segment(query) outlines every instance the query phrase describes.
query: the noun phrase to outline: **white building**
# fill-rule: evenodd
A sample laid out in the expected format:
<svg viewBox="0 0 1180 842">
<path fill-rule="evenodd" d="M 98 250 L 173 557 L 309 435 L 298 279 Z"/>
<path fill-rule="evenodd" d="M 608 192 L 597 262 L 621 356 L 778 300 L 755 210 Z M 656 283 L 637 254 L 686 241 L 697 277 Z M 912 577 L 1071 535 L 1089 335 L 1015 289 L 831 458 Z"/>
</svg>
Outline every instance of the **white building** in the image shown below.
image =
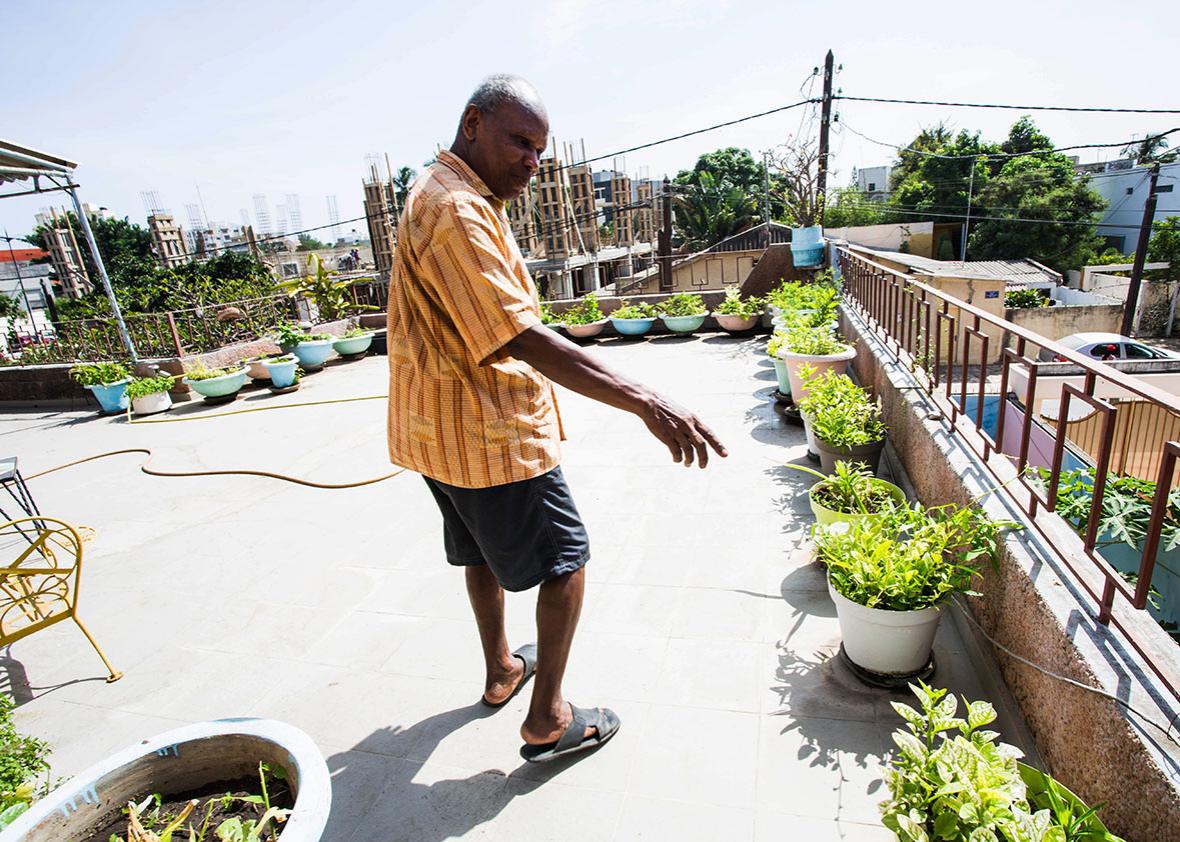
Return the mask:
<svg viewBox="0 0 1180 842">
<path fill-rule="evenodd" d="M 1135 166 L 1129 158 L 1097 164 L 1079 165 L 1078 170 L 1089 175 L 1089 185 L 1108 202 L 1097 231 L 1112 246 L 1127 255 L 1134 251 L 1148 193 L 1149 179 L 1149 167 Z M 1180 214 L 1180 161 L 1162 166 L 1157 186 L 1157 205 L 1154 220 L 1158 221 Z"/>
<path fill-rule="evenodd" d="M 240 226 L 233 226 L 214 224 L 197 232 L 185 228 L 184 232 L 188 253 L 194 255 L 198 254 L 197 241 L 199 233 L 203 240 L 205 254 L 211 257 L 227 250 L 247 251 L 248 247 L 244 234 Z"/>
<path fill-rule="evenodd" d="M 890 166 L 885 165 L 868 168 L 857 169 L 855 175 L 855 184 L 858 190 L 868 198 L 872 200 L 885 200 L 889 189 Z"/>
</svg>

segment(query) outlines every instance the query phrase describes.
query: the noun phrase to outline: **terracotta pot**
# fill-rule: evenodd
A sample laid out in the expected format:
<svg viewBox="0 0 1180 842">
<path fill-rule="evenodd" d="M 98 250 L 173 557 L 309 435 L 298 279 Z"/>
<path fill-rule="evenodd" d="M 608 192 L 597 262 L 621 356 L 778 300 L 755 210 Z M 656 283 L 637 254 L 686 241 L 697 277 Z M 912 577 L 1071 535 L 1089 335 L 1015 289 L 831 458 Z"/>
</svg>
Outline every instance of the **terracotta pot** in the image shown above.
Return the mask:
<svg viewBox="0 0 1180 842">
<path fill-rule="evenodd" d="M 841 375 L 846 369 L 849 361 L 857 355 L 854 347 L 848 346 L 847 350 L 838 354 L 830 355 L 821 355 L 795 354 L 784 350 L 779 352 L 779 357 L 787 363 L 787 368 L 791 386 L 791 394 L 797 404 L 807 397 L 809 390 L 804 386 L 802 378 L 798 372 L 800 365 L 805 364 L 815 369 L 815 375 L 820 376 L 829 370 Z"/>
<path fill-rule="evenodd" d="M 609 320 L 603 319 L 595 322 L 584 324 L 567 324 L 563 325 L 568 334 L 574 338 L 591 338 L 600 334 Z"/>
<path fill-rule="evenodd" d="M 737 333 L 751 330 L 758 325 L 761 315 L 753 315 L 748 318 L 744 318 L 734 315 L 721 314 L 714 312 L 712 315 L 722 329 L 733 333 Z"/>
</svg>

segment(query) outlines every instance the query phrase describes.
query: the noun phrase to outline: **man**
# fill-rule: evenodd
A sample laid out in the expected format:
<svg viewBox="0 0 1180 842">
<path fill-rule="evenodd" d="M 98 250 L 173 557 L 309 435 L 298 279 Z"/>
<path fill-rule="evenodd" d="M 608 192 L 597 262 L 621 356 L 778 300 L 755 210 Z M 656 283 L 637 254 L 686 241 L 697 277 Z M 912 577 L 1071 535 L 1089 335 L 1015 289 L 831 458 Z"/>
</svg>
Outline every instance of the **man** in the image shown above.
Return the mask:
<svg viewBox="0 0 1180 842">
<path fill-rule="evenodd" d="M 526 189 L 548 144 L 548 115 L 535 89 L 520 77 L 492 76 L 479 86 L 465 107 L 454 143 L 411 187 L 400 221 L 389 296 L 388 347 L 390 372 L 389 445 L 392 462 L 422 473 L 443 515 L 447 562 L 463 567 L 486 663 L 484 704 L 502 706 L 536 673 L 535 688 L 522 730 L 524 759 L 538 762 L 602 744 L 618 731 L 619 718 L 608 709 L 583 710 L 564 701 L 561 685 L 583 598 L 584 566 L 590 557 L 587 535 L 559 466 L 562 429 L 552 382 L 638 416 L 679 462 L 706 467 L 709 447 L 724 457 L 725 447 L 697 417 L 606 366 L 595 357 L 541 325 L 536 289 L 511 233 L 504 205 Z M 504 590 L 519 591 L 539 586 L 537 611 L 538 643 L 510 651 L 504 628 Z"/>
</svg>

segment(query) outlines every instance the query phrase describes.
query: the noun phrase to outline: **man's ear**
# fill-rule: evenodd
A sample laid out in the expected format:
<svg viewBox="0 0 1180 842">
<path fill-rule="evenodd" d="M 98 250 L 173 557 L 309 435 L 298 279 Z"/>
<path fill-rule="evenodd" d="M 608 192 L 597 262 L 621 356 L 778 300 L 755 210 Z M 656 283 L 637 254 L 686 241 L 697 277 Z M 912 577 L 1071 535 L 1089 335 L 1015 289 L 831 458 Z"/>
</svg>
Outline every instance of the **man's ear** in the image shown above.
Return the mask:
<svg viewBox="0 0 1180 842">
<path fill-rule="evenodd" d="M 461 131 L 465 139 L 469 142 L 475 141 L 478 130 L 481 117 L 482 116 L 478 108 L 474 105 L 468 105 L 463 114 L 461 121 Z"/>
</svg>

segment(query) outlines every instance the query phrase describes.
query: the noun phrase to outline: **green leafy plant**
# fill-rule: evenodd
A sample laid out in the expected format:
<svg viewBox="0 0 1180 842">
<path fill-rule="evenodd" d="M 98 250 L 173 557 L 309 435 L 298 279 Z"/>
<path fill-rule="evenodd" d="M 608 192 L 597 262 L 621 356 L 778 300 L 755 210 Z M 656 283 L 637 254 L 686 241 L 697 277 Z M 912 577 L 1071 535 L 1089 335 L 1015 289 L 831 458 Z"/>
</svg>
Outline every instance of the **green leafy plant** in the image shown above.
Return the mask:
<svg viewBox="0 0 1180 842">
<path fill-rule="evenodd" d="M 655 318 L 656 314 L 654 309 L 650 304 L 643 302 L 632 304 L 625 299 L 621 302 L 621 306 L 611 313 L 611 318 L 620 319 L 644 319 Z"/>
<path fill-rule="evenodd" d="M 130 376 L 128 370 L 124 365 L 114 362 L 102 362 L 77 365 L 71 368 L 69 373 L 76 382 L 83 386 L 94 386 L 115 383 L 126 379 Z"/>
<path fill-rule="evenodd" d="M 337 338 L 333 334 L 325 332 L 316 332 L 314 333 L 307 333 L 303 335 L 300 341 L 301 342 L 331 341 Z"/>
<path fill-rule="evenodd" d="M 154 394 L 168 392 L 174 385 L 176 379 L 173 375 L 162 374 L 152 377 L 133 379 L 127 388 L 128 397 L 132 399 L 145 397 Z"/>
<path fill-rule="evenodd" d="M 804 465 L 790 463 L 786 466 L 812 475 L 822 480 L 812 486 L 809 493 L 814 501 L 830 510 L 846 514 L 872 514 L 892 508 L 896 501 L 889 489 L 882 486 L 863 463 L 837 460 L 835 464 L 835 473 L 829 476 Z"/>
<path fill-rule="evenodd" d="M 800 369 L 808 394 L 798 402 L 800 409 L 806 414 L 814 436 L 828 444 L 840 448 L 851 448 L 880 441 L 886 437 L 887 428 L 883 421 L 879 402 L 871 401 L 864 389 L 858 386 L 845 374 L 828 371 L 818 377 Z M 813 373 L 815 368 L 807 367 Z"/>
<path fill-rule="evenodd" d="M 582 297 L 578 302 L 566 310 L 564 314 L 564 323 L 573 325 L 593 324 L 606 319 L 598 303 L 596 294 L 592 292 Z"/>
<path fill-rule="evenodd" d="M 786 339 L 786 334 L 780 331 L 775 331 L 771 336 L 767 346 L 767 355 L 773 359 L 779 359 L 779 352 L 783 349 Z"/>
<path fill-rule="evenodd" d="M 958 700 L 944 689 L 932 688 L 920 682 L 918 686 L 910 685 L 920 709 L 898 702 L 890 703 L 907 724 L 892 735 L 897 748 L 883 775 L 891 798 L 881 804 L 882 822 L 902 842 L 929 842 L 933 840 L 963 840 L 967 842 L 1073 842 L 1077 840 L 1120 840 L 1101 829 L 1092 809 L 1077 810 L 1063 799 L 1055 785 L 1044 788 L 1050 794 L 1033 802 L 1017 761 L 1023 754 L 1017 747 L 998 741 L 1000 734 L 985 728 L 997 719 L 993 706 L 985 701 L 964 701 L 966 718 L 957 718 Z"/>
<path fill-rule="evenodd" d="M 278 285 L 293 297 L 309 298 L 314 302 L 322 320 L 329 321 L 341 318 L 351 311 L 378 309 L 370 305 L 359 305 L 349 298 L 347 292 L 354 282 L 353 280 L 338 280 L 336 272 L 328 270 L 319 256 L 314 252 L 309 254 L 307 262 L 308 274 L 282 283 Z"/>
<path fill-rule="evenodd" d="M 934 606 L 953 593 L 976 595 L 970 588 L 980 560 L 995 558 L 1000 528 L 1017 524 L 991 521 L 978 508 L 949 505 L 927 509 L 918 502 L 885 510 L 880 518 L 828 525 L 816 530 L 817 557 L 827 565 L 831 586 L 844 597 L 866 607 L 897 611 L 912 611 Z"/>
<path fill-rule="evenodd" d="M 207 380 L 236 373 L 242 369 L 235 367 L 211 368 L 204 367 L 204 364 L 199 361 L 186 368 L 185 375 L 186 380 L 198 381 Z"/>
<path fill-rule="evenodd" d="M 725 298 L 716 306 L 715 313 L 721 315 L 729 315 L 746 319 L 762 313 L 765 308 L 765 300 L 757 295 L 746 298 L 741 297 L 739 286 L 733 285 L 725 287 Z"/>
<path fill-rule="evenodd" d="M 546 302 L 540 302 L 540 317 L 542 324 L 546 325 L 555 324 L 560 324 L 561 320 L 553 311 L 550 305 Z"/>
<path fill-rule="evenodd" d="M 673 317 L 686 317 L 706 314 L 708 309 L 700 295 L 692 293 L 676 293 L 663 301 L 658 307 L 661 315 Z"/>
<path fill-rule="evenodd" d="M 1013 289 L 1005 292 L 1005 307 L 1017 309 L 1036 308 L 1049 306 L 1049 299 L 1041 295 L 1036 289 Z"/>
<path fill-rule="evenodd" d="M 15 703 L 6 695 L 0 695 L 0 829 L 6 826 L 29 808 L 33 801 L 47 793 L 49 789 L 48 772 L 50 767 L 47 758 L 51 750 L 45 741 L 19 733 L 11 716 Z M 44 773 L 45 779 L 38 780 Z"/>
<path fill-rule="evenodd" d="M 850 346 L 843 342 L 827 327 L 810 327 L 797 325 L 788 328 L 785 333 L 784 349 L 790 353 L 814 356 L 835 356 L 850 350 Z"/>
<path fill-rule="evenodd" d="M 343 339 L 360 338 L 370 335 L 374 331 L 359 327 L 353 327 L 348 329 L 338 338 Z"/>
<path fill-rule="evenodd" d="M 305 339 L 307 334 L 305 330 L 295 323 L 286 323 L 277 325 L 271 329 L 270 333 L 273 340 L 281 346 L 292 346 L 297 344 Z"/>
<path fill-rule="evenodd" d="M 825 323 L 835 318 L 837 303 L 837 290 L 829 283 L 804 283 L 793 281 L 783 281 L 767 295 L 767 302 L 784 313 L 803 310 L 813 310 L 819 312 Z"/>
</svg>

